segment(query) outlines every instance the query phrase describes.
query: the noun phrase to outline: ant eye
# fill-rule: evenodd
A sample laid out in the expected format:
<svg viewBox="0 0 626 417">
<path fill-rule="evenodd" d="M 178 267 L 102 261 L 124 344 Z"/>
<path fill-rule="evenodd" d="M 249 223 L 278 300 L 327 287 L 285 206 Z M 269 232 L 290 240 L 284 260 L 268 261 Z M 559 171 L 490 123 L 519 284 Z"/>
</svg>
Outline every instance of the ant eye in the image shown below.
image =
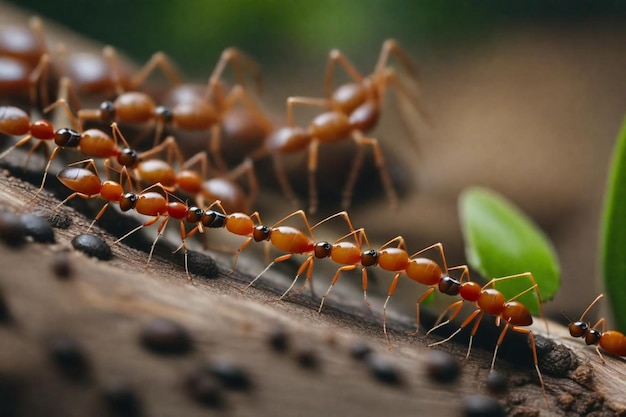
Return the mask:
<svg viewBox="0 0 626 417">
<path fill-rule="evenodd" d="M 105 101 L 101 103 L 100 108 L 100 115 L 102 122 L 107 123 L 108 123 L 112 122 L 115 118 L 115 111 L 114 104 L 110 101 Z"/>
</svg>

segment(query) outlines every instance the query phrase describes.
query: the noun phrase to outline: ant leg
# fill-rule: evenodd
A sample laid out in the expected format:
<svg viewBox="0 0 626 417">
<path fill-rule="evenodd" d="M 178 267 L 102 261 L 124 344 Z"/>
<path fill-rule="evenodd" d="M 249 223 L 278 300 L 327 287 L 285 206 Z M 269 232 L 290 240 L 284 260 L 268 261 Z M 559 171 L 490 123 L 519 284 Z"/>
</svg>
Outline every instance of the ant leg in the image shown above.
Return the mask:
<svg viewBox="0 0 626 417">
<path fill-rule="evenodd" d="M 293 109 L 295 105 L 302 105 L 318 107 L 328 110 L 332 110 L 332 102 L 328 99 L 322 99 L 307 97 L 295 97 L 288 97 L 286 103 L 288 126 L 290 127 L 294 127 L 295 123 L 293 115 Z"/>
<path fill-rule="evenodd" d="M 78 132 L 82 132 L 82 122 L 80 118 L 80 112 L 83 110 L 79 110 L 79 116 L 78 120 L 74 115 L 69 106 L 64 98 L 59 98 L 59 99 L 47 106 L 43 111 L 44 113 L 48 113 L 52 110 L 58 107 L 62 107 L 66 113 L 70 120 L 72 124 L 74 129 Z M 99 118 L 99 112 L 97 118 L 95 119 Z"/>
<path fill-rule="evenodd" d="M 363 76 L 358 72 L 354 66 L 339 49 L 334 49 L 329 52 L 329 55 L 327 61 L 326 71 L 324 84 L 326 97 L 329 98 L 332 96 L 333 86 L 332 87 L 333 81 L 335 65 L 339 64 L 356 83 L 362 84 L 364 80 Z"/>
<path fill-rule="evenodd" d="M 410 75 L 414 79 L 417 81 L 419 79 L 417 70 L 407 53 L 399 45 L 394 39 L 389 39 L 384 42 L 373 74 L 377 80 L 385 73 L 385 69 L 392 54 L 403 64 L 406 70 Z"/>
<path fill-rule="evenodd" d="M 477 322 L 478 320 L 479 324 L 483 316 L 483 312 L 479 309 L 477 309 L 469 315 L 462 323 L 456 331 L 446 338 L 437 342 L 432 343 L 428 345 L 430 347 L 442 344 L 447 342 L 459 333 L 477 317 Z M 431 331 L 433 330 L 435 329 L 431 329 Z"/>
<path fill-rule="evenodd" d="M 540 371 L 538 365 L 538 360 L 537 356 L 535 340 L 533 332 L 529 329 L 523 328 L 516 326 L 512 326 L 507 323 L 499 338 L 497 342 L 496 347 L 492 361 L 491 370 L 493 370 L 495 365 L 496 356 L 498 348 L 502 342 L 506 331 L 507 327 L 511 327 L 511 330 L 520 333 L 527 334 L 530 340 L 529 342 L 532 350 L 533 358 L 534 365 L 539 379 L 544 399 L 546 398 L 545 387 L 543 379 Z"/>
<path fill-rule="evenodd" d="M 409 336 L 415 336 L 419 333 L 420 323 L 420 306 L 423 301 L 431 294 L 434 292 L 435 288 L 436 287 L 432 286 L 426 290 L 418 299 L 418 300 L 416 304 L 416 330 L 413 332 L 408 333 Z"/>
<path fill-rule="evenodd" d="M 449 270 L 447 265 L 447 261 L 444 253 L 443 244 L 439 242 L 438 242 L 420 250 L 411 255 L 409 259 L 413 259 L 421 254 L 431 250 L 433 249 L 437 249 L 438 250 L 441 257 L 444 268 L 444 271 L 447 275 Z"/>
<path fill-rule="evenodd" d="M 174 87 L 181 86 L 182 81 L 174 64 L 171 59 L 163 52 L 160 51 L 153 54 L 149 60 L 144 65 L 132 78 L 131 84 L 133 89 L 139 88 L 151 75 L 157 68 L 161 70 L 166 77 Z"/>
<path fill-rule="evenodd" d="M 281 188 L 284 195 L 287 200 L 291 201 L 292 205 L 296 207 L 300 206 L 299 200 L 289 182 L 284 168 L 280 154 L 274 153 L 272 156 L 273 161 L 273 165 L 275 176 Z"/>
<path fill-rule="evenodd" d="M 355 154 L 353 160 L 352 166 L 350 169 L 349 175 L 343 190 L 342 195 L 342 200 L 341 205 L 343 209 L 348 209 L 351 203 L 352 195 L 355 184 L 358 177 L 358 174 L 361 169 L 363 162 L 364 155 L 363 151 L 363 147 L 358 146 Z"/>
<path fill-rule="evenodd" d="M 258 180 L 255 172 L 252 159 L 247 158 L 229 172 L 228 177 L 233 181 L 237 181 L 241 177 L 245 176 L 247 181 L 248 189 L 248 196 L 247 200 L 250 207 L 255 200 L 258 194 L 259 186 Z"/>
<path fill-rule="evenodd" d="M 298 279 L 303 272 L 307 269 L 306 281 L 304 285 L 299 288 L 295 293 L 299 292 L 306 287 L 306 283 L 310 280 L 312 274 L 312 270 L 314 262 L 314 256 L 308 256 L 298 269 L 294 279 L 291 284 L 284 293 L 280 296 L 278 300 L 282 300 L 293 288 Z"/>
<path fill-rule="evenodd" d="M 459 300 L 450 304 L 440 315 L 435 322 L 434 326 L 431 329 L 427 331 L 426 336 L 430 335 L 430 333 L 448 324 L 455 319 L 460 312 L 464 304 L 465 300 Z M 452 312 L 446 321 L 442 321 L 446 315 L 449 311 L 453 311 Z"/>
<path fill-rule="evenodd" d="M 309 146 L 308 170 L 309 182 L 309 212 L 313 214 L 317 211 L 318 203 L 318 198 L 316 182 L 316 174 L 318 162 L 318 154 L 319 142 L 317 139 L 313 139 Z"/>
<path fill-rule="evenodd" d="M 0 160 L 4 158 L 5 157 L 16 148 L 20 147 L 26 144 L 31 141 L 32 137 L 33 138 L 31 134 L 27 135 L 27 136 L 20 140 L 16 143 L 8 148 L 3 152 L 0 155 Z"/>
<path fill-rule="evenodd" d="M 37 65 L 33 71 L 29 75 L 29 98 L 31 102 L 31 106 L 37 107 L 37 90 L 39 90 L 42 106 L 46 106 L 49 100 L 48 89 L 48 84 L 50 64 L 51 60 L 49 54 L 47 52 L 41 56 Z"/>
<path fill-rule="evenodd" d="M 384 303 L 383 308 L 383 330 L 384 334 L 388 347 L 390 347 L 390 342 L 386 326 L 386 319 L 387 305 L 395 291 L 400 277 L 402 273 L 396 273 L 392 281 L 388 291 L 388 295 Z"/>
<path fill-rule="evenodd" d="M 290 253 L 278 257 L 276 258 L 261 271 L 249 284 L 242 289 L 242 292 L 246 290 L 251 286 L 266 272 L 276 263 L 285 261 L 289 259 L 294 255 Z"/>
<path fill-rule="evenodd" d="M 396 209 L 398 202 L 398 198 L 394 188 L 388 171 L 377 139 L 363 136 L 361 132 L 357 131 L 353 131 L 353 138 L 358 146 L 363 146 L 368 145 L 372 147 L 374 153 L 375 163 L 379 171 L 380 176 L 392 209 Z M 344 189 L 344 195 L 352 195 L 352 190 Z"/>
<path fill-rule="evenodd" d="M 251 75 L 255 83 L 257 91 L 260 93 L 262 89 L 262 80 L 260 68 L 257 62 L 252 58 L 238 49 L 231 47 L 223 51 L 209 79 L 208 86 L 205 98 L 211 100 L 214 87 L 219 81 L 229 63 L 233 69 L 235 81 L 240 85 L 244 85 L 243 68 Z"/>
<path fill-rule="evenodd" d="M 151 149 L 143 152 L 138 155 L 139 160 L 143 159 L 143 160 L 154 157 L 162 152 L 165 152 L 165 159 L 168 164 L 172 164 L 174 160 L 181 166 L 183 166 L 185 160 L 175 138 L 172 136 L 168 136 L 165 140 Z M 117 133 L 121 135 L 116 123 L 115 123 L 114 133 L 117 129 Z M 127 145 L 126 140 L 122 137 Z"/>
<path fill-rule="evenodd" d="M 325 300 L 328 296 L 334 285 L 335 285 L 339 278 L 340 274 L 344 271 L 348 271 L 356 269 L 357 265 L 346 265 L 339 268 L 338 268 L 332 280 L 330 285 L 327 290 L 322 297 L 319 308 L 318 309 L 318 313 L 321 313 Z"/>
</svg>

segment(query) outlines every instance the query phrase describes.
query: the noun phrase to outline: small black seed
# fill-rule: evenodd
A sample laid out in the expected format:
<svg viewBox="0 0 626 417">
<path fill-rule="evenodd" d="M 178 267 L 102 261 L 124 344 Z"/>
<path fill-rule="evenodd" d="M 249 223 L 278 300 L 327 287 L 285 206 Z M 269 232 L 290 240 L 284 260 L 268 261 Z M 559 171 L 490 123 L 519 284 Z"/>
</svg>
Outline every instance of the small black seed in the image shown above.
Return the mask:
<svg viewBox="0 0 626 417">
<path fill-rule="evenodd" d="M 448 383 L 456 380 L 460 373 L 460 366 L 457 360 L 451 355 L 445 352 L 437 350 L 430 350 L 428 354 L 427 363 L 427 372 L 432 380 L 442 383 Z"/>
<path fill-rule="evenodd" d="M 4 212 L 0 212 L 0 239 L 9 246 L 14 247 L 19 247 L 26 243 L 25 236 L 26 238 L 26 229 L 19 217 L 12 213 L 3 211 Z"/>
<path fill-rule="evenodd" d="M 268 340 L 270 347 L 277 352 L 286 352 L 289 347 L 289 337 L 286 331 L 283 328 L 279 327 L 273 330 L 269 335 Z"/>
<path fill-rule="evenodd" d="M 359 340 L 353 343 L 349 348 L 349 353 L 351 357 L 357 360 L 364 360 L 368 355 L 372 353 L 372 349 L 366 342 Z"/>
<path fill-rule="evenodd" d="M 224 403 L 222 393 L 214 378 L 207 369 L 200 369 L 191 374 L 186 381 L 186 388 L 189 395 L 197 401 L 209 407 L 218 408 L 222 407 Z"/>
<path fill-rule="evenodd" d="M 211 279 L 215 279 L 219 277 L 218 268 L 213 258 L 206 254 L 195 251 L 188 251 L 188 268 L 190 273 Z M 184 252 L 179 250 L 179 255 L 175 258 L 177 264 L 184 266 Z"/>
<path fill-rule="evenodd" d="M 397 368 L 385 357 L 376 353 L 372 353 L 367 355 L 365 360 L 370 372 L 375 378 L 384 383 L 391 385 L 401 385 L 403 381 Z"/>
<path fill-rule="evenodd" d="M 104 386 L 102 394 L 107 408 L 112 415 L 122 417 L 134 417 L 142 415 L 140 401 L 134 389 L 125 383 L 117 381 L 113 381 Z"/>
<path fill-rule="evenodd" d="M 21 220 L 25 227 L 27 235 L 32 237 L 35 242 L 44 243 L 55 243 L 56 240 L 53 228 L 45 218 L 32 214 L 22 214 Z"/>
<path fill-rule="evenodd" d="M 78 380 L 86 378 L 89 372 L 89 368 L 87 359 L 82 349 L 74 339 L 66 335 L 60 334 L 48 336 L 46 340 L 47 349 L 52 360 L 67 378 Z"/>
<path fill-rule="evenodd" d="M 209 366 L 208 369 L 211 374 L 218 379 L 225 388 L 235 390 L 247 390 L 251 388 L 252 384 L 248 376 L 242 368 L 235 364 L 227 360 L 222 359 L 213 361 Z"/>
<path fill-rule="evenodd" d="M 301 367 L 309 369 L 314 369 L 318 367 L 319 363 L 318 359 L 315 353 L 312 349 L 306 348 L 296 352 L 295 356 L 296 360 Z"/>
<path fill-rule="evenodd" d="M 111 247 L 103 240 L 101 238 L 94 235 L 86 234 L 81 234 L 72 239 L 72 246 L 76 249 L 91 257 L 94 257 L 101 260 L 110 260 L 112 257 Z"/>
<path fill-rule="evenodd" d="M 504 409 L 500 403 L 495 398 L 479 395 L 473 395 L 465 398 L 463 406 L 463 415 L 466 417 L 504 417 L 505 413 Z"/>
<path fill-rule="evenodd" d="M 193 343 L 190 334 L 182 325 L 163 318 L 156 318 L 146 323 L 145 323 L 141 331 L 141 342 L 145 348 L 159 354 L 183 354 L 189 352 L 192 348 Z"/>
<path fill-rule="evenodd" d="M 72 267 L 68 253 L 65 251 L 55 253 L 52 261 L 51 268 L 53 272 L 57 277 L 62 279 L 66 279 L 70 277 L 72 273 Z"/>
<path fill-rule="evenodd" d="M 488 390 L 493 394 L 497 395 L 502 394 L 506 392 L 508 388 L 507 380 L 504 375 L 498 372 L 499 371 L 492 370 L 489 374 L 487 378 L 486 385 Z"/>
</svg>

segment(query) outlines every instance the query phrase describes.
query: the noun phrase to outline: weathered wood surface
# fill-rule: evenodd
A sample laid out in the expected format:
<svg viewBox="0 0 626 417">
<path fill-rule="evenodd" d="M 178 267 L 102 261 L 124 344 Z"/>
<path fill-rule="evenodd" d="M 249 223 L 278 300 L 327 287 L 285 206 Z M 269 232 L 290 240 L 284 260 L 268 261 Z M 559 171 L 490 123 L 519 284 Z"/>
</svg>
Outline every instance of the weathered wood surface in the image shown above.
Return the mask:
<svg viewBox="0 0 626 417">
<path fill-rule="evenodd" d="M 242 366 L 254 383 L 250 393 L 226 394 L 228 415 L 352 415 L 375 416 L 391 413 L 404 415 L 436 412 L 443 417 L 460 415 L 464 398 L 484 392 L 491 356 L 490 350 L 475 348 L 458 381 L 448 385 L 435 384 L 427 377 L 428 348 L 422 335 L 410 338 L 404 334 L 411 329 L 411 317 L 390 320 L 393 349 L 388 352 L 381 331 L 379 308 L 371 315 L 357 295 L 347 299 L 337 292 L 322 315 L 318 315 L 314 304 L 305 293 L 290 301 L 276 302 L 277 294 L 286 287 L 291 270 L 273 290 L 252 288 L 240 293 L 242 275 L 227 276 L 228 255 L 221 262 L 219 279 L 194 278 L 194 285 L 187 282 L 183 268 L 157 256 L 146 269 L 146 253 L 115 244 L 110 262 L 96 261 L 70 249 L 69 258 L 74 274 L 67 282 L 55 278 L 50 268 L 56 253 L 70 248 L 70 239 L 85 231 L 90 221 L 64 205 L 56 209 L 57 216 L 70 216 L 74 223 L 67 229 L 56 229 L 57 243 L 53 245 L 29 244 L 18 250 L 0 245 L 0 285 L 13 318 L 12 324 L 1 326 L 0 384 L 12 393 L 18 415 L 94 415 L 102 412 L 101 389 L 110 380 L 123 380 L 134 386 L 147 415 L 206 415 L 206 409 L 193 401 L 185 391 L 185 377 L 204 362 L 224 357 Z M 563 336 L 564 329 L 552 323 L 551 335 L 572 348 L 582 366 L 565 377 L 550 377 L 543 364 L 547 398 L 545 405 L 523 338 L 505 342 L 496 368 L 509 378 L 509 393 L 500 399 L 512 415 L 588 415 L 592 411 L 611 416 L 626 409 L 626 367 L 621 359 L 606 357 L 606 364 L 601 364 L 593 351 Z M 190 331 L 195 342 L 193 352 L 179 357 L 162 357 L 146 351 L 138 342 L 142 324 L 152 317 L 165 317 L 182 324 Z M 51 364 L 45 347 L 46 337 L 52 334 L 68 334 L 82 346 L 88 358 L 92 377 L 79 383 L 66 381 Z M 388 386 L 370 376 L 367 366 L 350 358 L 349 348 L 361 340 L 386 356 L 401 374 L 404 382 L 401 386 Z M 3 209 L 19 213 L 31 210 L 28 203 L 36 188 L 13 177 L 0 176 L 0 201 Z M 267 338 L 279 326 L 288 333 L 292 348 L 283 355 L 270 350 Z M 304 369 L 296 363 L 298 352 L 313 350 L 320 364 L 317 370 Z M 52 212 L 59 202 L 44 192 L 36 201 L 36 209 L 44 214 Z M 462 359 L 466 349 L 465 338 L 459 336 L 459 342 L 446 343 L 441 348 Z M 261 256 L 253 251 L 243 256 L 242 269 L 252 268 L 245 262 Z M 96 229 L 108 243 L 116 239 Z M 476 342 L 494 338 L 481 332 Z M 516 356 L 524 365 L 514 365 Z"/>
</svg>

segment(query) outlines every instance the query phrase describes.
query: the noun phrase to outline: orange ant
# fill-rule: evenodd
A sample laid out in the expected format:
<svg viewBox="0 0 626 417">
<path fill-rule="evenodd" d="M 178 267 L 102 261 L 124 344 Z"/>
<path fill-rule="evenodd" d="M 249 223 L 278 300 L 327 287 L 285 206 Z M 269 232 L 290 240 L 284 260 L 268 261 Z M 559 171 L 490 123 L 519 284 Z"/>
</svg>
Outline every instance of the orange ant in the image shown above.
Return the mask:
<svg viewBox="0 0 626 417">
<path fill-rule="evenodd" d="M 132 167 L 140 160 L 140 154 L 130 148 L 119 129 L 113 129 L 113 137 L 98 129 L 80 130 L 77 122 L 64 99 L 59 99 L 46 108 L 45 113 L 56 107 L 60 106 L 64 108 L 76 129 L 62 128 L 55 130 L 50 122 L 46 120 L 41 120 L 31 123 L 30 118 L 24 111 L 11 106 L 0 107 L 0 132 L 16 136 L 27 135 L 2 153 L 0 159 L 4 158 L 11 151 L 28 143 L 34 138 L 40 141 L 31 147 L 29 156 L 40 146 L 53 139 L 56 146 L 49 156 L 47 164 L 44 170 L 42 181 L 38 193 L 43 189 L 50 168 L 59 151 L 64 148 L 75 148 L 80 150 L 84 155 L 97 158 L 107 158 L 114 157 L 121 166 Z M 126 146 L 125 148 L 118 148 L 118 140 L 116 131 Z M 46 153 L 50 152 L 46 146 Z"/>
<path fill-rule="evenodd" d="M 288 127 L 275 131 L 268 140 L 266 150 L 274 153 L 275 169 L 285 195 L 295 201 L 294 194 L 287 182 L 279 157 L 279 153 L 289 153 L 308 148 L 309 197 L 310 205 L 309 212 L 317 211 L 318 201 L 316 182 L 316 174 L 318 162 L 318 148 L 321 143 L 331 143 L 350 138 L 359 146 L 343 191 L 342 206 L 345 210 L 350 204 L 354 187 L 362 162 L 364 146 L 372 146 L 375 162 L 388 198 L 392 207 L 397 206 L 397 195 L 388 171 L 377 139 L 363 135 L 373 129 L 377 123 L 381 110 L 383 97 L 388 85 L 392 85 L 412 103 L 417 110 L 421 111 L 416 101 L 398 80 L 393 69 L 387 67 L 388 60 L 392 54 L 398 58 L 413 78 L 417 78 L 415 70 L 408 56 L 394 40 L 387 40 L 383 45 L 374 73 L 366 77 L 362 76 L 340 51 L 332 50 L 329 55 L 325 80 L 326 98 L 292 97 L 287 98 L 287 109 Z M 307 128 L 295 127 L 292 108 L 296 105 L 303 105 L 319 107 L 329 110 L 314 118 Z M 334 67 L 338 62 L 355 82 L 339 86 L 334 93 L 331 92 Z"/>
<path fill-rule="evenodd" d="M 28 29 L 16 26 L 5 27 L 0 30 L 0 96 L 14 98 L 20 96 L 28 96 L 32 106 L 37 106 L 37 87 L 40 86 L 41 99 L 44 104 L 48 102 L 48 81 L 50 66 L 50 59 L 44 38 L 41 19 L 34 17 L 30 19 Z"/>
<path fill-rule="evenodd" d="M 244 53 L 234 48 L 229 48 L 223 52 L 214 70 L 209 79 L 203 95 L 199 96 L 192 92 L 177 79 L 169 78 L 175 87 L 170 94 L 171 106 L 158 106 L 149 94 L 133 91 L 125 91 L 119 84 L 118 89 L 119 96 L 113 101 L 104 101 L 98 109 L 82 109 L 77 112 L 81 126 L 87 120 L 97 120 L 107 123 L 114 121 L 122 123 L 141 123 L 156 122 L 155 146 L 160 139 L 165 125 L 188 131 L 211 131 L 210 148 L 216 164 L 220 169 L 224 169 L 225 165 L 219 154 L 220 140 L 220 126 L 222 118 L 237 102 L 241 102 L 255 113 L 260 114 L 254 102 L 243 89 L 243 66 L 251 73 L 256 81 L 260 80 L 258 65 Z M 220 79 L 228 64 L 233 66 L 238 83 L 225 95 Z M 146 69 L 141 74 L 144 79 L 149 75 L 150 70 Z M 178 95 L 179 89 L 185 90 Z"/>
<path fill-rule="evenodd" d="M 604 297 L 604 294 L 599 294 L 584 311 L 578 321 L 574 322 L 563 312 L 566 318 L 570 321 L 568 329 L 572 337 L 577 337 L 584 338 L 586 345 L 595 345 L 595 349 L 604 364 L 604 359 L 599 349 L 599 347 L 610 354 L 618 356 L 626 356 L 626 336 L 621 332 L 613 330 L 606 331 L 605 326 L 605 318 L 602 318 L 592 326 L 587 322 L 583 322 L 583 318 L 598 301 Z M 596 330 L 601 324 L 602 330 Z"/>
<path fill-rule="evenodd" d="M 88 231 L 99 220 L 111 203 L 117 203 L 123 213 L 134 209 L 139 214 L 153 217 L 114 242 L 116 244 L 142 228 L 153 224 L 163 218 L 158 228 L 158 233 L 151 247 L 148 259 L 148 265 L 151 260 L 155 246 L 170 218 L 180 220 L 180 229 L 182 244 L 185 256 L 185 269 L 188 280 L 192 280 L 189 275 L 185 240 L 187 236 L 183 221 L 187 215 L 187 208 L 184 203 L 177 201 L 169 201 L 169 194 L 161 184 L 154 184 L 137 193 L 131 192 L 125 193 L 121 183 L 111 180 L 101 181 L 97 168 L 93 159 L 88 159 L 70 165 L 57 173 L 58 180 L 73 192 L 59 204 L 59 206 L 77 197 L 85 199 L 100 198 L 106 201 L 89 226 Z M 128 174 L 124 166 L 120 179 L 124 173 Z M 84 167 L 76 167 L 80 164 L 85 164 Z M 108 166 L 105 165 L 108 177 Z"/>
<path fill-rule="evenodd" d="M 237 167 L 225 175 L 214 170 L 209 164 L 206 151 L 201 151 L 185 161 L 174 138 L 170 136 L 158 146 L 141 154 L 141 159 L 136 165 L 133 171 L 141 182 L 148 184 L 160 183 L 170 191 L 177 189 L 190 195 L 195 196 L 196 204 L 203 207 L 207 201 L 220 200 L 227 210 L 247 212 L 258 191 L 258 185 L 251 160 L 247 159 Z M 250 186 L 248 197 L 235 181 L 238 178 L 246 175 Z M 167 150 L 167 160 L 146 158 Z M 177 173 L 172 164 L 172 158 L 178 162 L 179 168 Z M 200 171 L 192 170 L 193 165 L 199 165 Z M 206 177 L 210 174 L 211 178 Z"/>
<path fill-rule="evenodd" d="M 463 282 L 462 277 L 460 281 L 450 281 L 452 292 L 460 295 L 462 299 L 451 304 L 447 308 L 437 321 L 436 325 L 428 331 L 426 335 L 452 321 L 460 312 L 462 307 L 466 301 L 473 303 L 477 308 L 463 321 L 458 329 L 445 339 L 430 344 L 429 348 L 449 341 L 463 329 L 476 320 L 471 331 L 466 359 L 469 358 L 473 339 L 477 332 L 480 324 L 485 313 L 496 316 L 496 326 L 504 322 L 504 327 L 497 340 L 491 364 L 491 370 L 494 369 L 498 351 L 508 330 L 529 335 L 534 365 L 545 397 L 544 381 L 539 369 L 534 335 L 532 331 L 523 327 L 533 324 L 533 318 L 528 308 L 523 304 L 515 299 L 531 291 L 535 292 L 539 303 L 541 316 L 545 323 L 548 332 L 548 326 L 544 316 L 538 286 L 531 272 L 529 272 L 492 279 L 483 286 L 475 282 L 469 280 L 469 272 L 466 268 L 462 273 L 467 276 L 467 281 Z M 495 288 L 495 284 L 503 280 L 529 278 L 533 285 L 515 296 L 507 300 L 503 294 Z M 448 310 L 452 312 L 446 321 L 439 323 Z"/>
</svg>

